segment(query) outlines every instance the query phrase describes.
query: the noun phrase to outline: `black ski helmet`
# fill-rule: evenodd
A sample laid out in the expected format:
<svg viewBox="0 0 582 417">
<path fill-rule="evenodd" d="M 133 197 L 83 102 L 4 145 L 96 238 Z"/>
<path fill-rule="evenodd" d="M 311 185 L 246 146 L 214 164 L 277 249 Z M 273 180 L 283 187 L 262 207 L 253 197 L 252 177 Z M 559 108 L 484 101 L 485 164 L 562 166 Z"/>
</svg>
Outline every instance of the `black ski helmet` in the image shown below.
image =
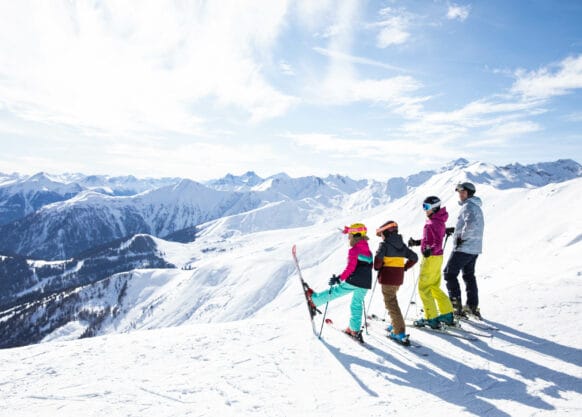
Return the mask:
<svg viewBox="0 0 582 417">
<path fill-rule="evenodd" d="M 426 211 L 432 209 L 434 213 L 438 212 L 440 209 L 441 201 L 438 197 L 434 196 L 428 196 L 423 202 L 423 209 Z"/>
<path fill-rule="evenodd" d="M 465 190 L 467 191 L 469 196 L 473 196 L 475 194 L 476 190 L 476 189 L 475 185 L 469 182 L 462 182 L 464 183 L 460 183 L 456 186 L 455 191 L 461 191 Z"/>
</svg>

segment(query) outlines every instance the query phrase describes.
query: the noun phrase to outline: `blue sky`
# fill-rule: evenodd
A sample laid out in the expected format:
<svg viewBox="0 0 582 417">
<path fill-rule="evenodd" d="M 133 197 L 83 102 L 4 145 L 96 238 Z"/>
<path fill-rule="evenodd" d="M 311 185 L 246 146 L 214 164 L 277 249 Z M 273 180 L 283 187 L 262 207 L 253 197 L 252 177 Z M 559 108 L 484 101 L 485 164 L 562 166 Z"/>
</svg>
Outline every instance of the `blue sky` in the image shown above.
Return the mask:
<svg viewBox="0 0 582 417">
<path fill-rule="evenodd" d="M 294 1 L 272 0 L 240 1 L 0 1 L 0 173 L 71 172 L 145 176 L 180 176 L 201 180 L 253 170 L 263 177 L 284 171 L 293 176 L 340 174 L 358 178 L 384 179 L 436 168 L 459 157 L 497 164 L 541 162 L 570 157 L 582 163 L 582 3 L 578 1 L 383 1 Z"/>
</svg>

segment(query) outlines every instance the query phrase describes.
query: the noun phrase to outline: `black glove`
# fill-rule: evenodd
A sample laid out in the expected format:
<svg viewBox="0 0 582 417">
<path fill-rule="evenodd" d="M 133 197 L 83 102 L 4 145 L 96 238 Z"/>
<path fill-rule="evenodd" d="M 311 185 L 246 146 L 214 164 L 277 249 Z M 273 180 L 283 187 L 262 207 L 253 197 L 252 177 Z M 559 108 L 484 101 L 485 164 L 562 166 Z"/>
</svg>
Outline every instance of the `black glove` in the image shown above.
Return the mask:
<svg viewBox="0 0 582 417">
<path fill-rule="evenodd" d="M 457 237 L 456 240 L 456 245 L 457 247 L 461 246 L 464 241 L 465 240 L 461 239 L 461 237 Z"/>
<path fill-rule="evenodd" d="M 446 235 L 449 236 L 453 234 L 455 230 L 455 227 L 449 227 L 444 231 L 446 231 Z"/>
<path fill-rule="evenodd" d="M 421 240 L 416 240 L 411 237 L 408 241 L 408 246 L 411 247 L 416 246 L 420 246 L 421 242 Z"/>
<path fill-rule="evenodd" d="M 329 280 L 329 286 L 331 286 L 336 285 L 341 283 L 340 278 L 334 274 Z"/>
<path fill-rule="evenodd" d="M 430 247 L 426 247 L 422 252 L 423 256 L 426 258 L 430 257 L 432 253 L 432 251 Z"/>
</svg>

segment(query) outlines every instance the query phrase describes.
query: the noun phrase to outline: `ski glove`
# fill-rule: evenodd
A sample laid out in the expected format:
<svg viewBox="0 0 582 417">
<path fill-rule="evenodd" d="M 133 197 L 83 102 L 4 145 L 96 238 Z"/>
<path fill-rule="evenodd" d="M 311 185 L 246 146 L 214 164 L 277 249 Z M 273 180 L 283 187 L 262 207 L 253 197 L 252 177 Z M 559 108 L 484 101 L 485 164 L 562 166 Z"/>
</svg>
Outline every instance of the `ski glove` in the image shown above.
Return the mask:
<svg viewBox="0 0 582 417">
<path fill-rule="evenodd" d="M 456 241 L 456 245 L 457 247 L 461 246 L 464 241 L 465 240 L 461 239 L 461 237 L 457 237 Z"/>
<path fill-rule="evenodd" d="M 329 280 L 329 286 L 331 286 L 336 285 L 341 283 L 340 278 L 334 274 Z"/>
<path fill-rule="evenodd" d="M 430 257 L 432 253 L 432 251 L 430 247 L 425 248 L 422 252 L 423 256 L 426 258 Z"/>
<path fill-rule="evenodd" d="M 416 246 L 420 246 L 421 242 L 421 240 L 416 240 L 411 237 L 408 241 L 408 246 L 411 247 Z"/>
<path fill-rule="evenodd" d="M 455 230 L 455 227 L 449 227 L 445 229 L 446 235 L 449 236 L 453 234 Z"/>
</svg>

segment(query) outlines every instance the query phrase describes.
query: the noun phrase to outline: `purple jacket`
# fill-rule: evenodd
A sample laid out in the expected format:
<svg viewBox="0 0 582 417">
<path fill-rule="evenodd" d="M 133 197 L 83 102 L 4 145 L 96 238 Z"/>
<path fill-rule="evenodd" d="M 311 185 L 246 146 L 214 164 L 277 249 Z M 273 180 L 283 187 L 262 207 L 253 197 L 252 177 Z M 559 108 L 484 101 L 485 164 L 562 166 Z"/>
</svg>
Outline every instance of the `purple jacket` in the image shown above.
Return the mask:
<svg viewBox="0 0 582 417">
<path fill-rule="evenodd" d="M 441 207 L 439 211 L 435 213 L 429 218 L 427 220 L 424 226 L 423 235 L 421 242 L 421 251 L 423 251 L 430 246 L 432 255 L 443 255 L 443 250 L 442 246 L 446 228 L 445 224 L 449 216 L 445 207 Z"/>
</svg>

